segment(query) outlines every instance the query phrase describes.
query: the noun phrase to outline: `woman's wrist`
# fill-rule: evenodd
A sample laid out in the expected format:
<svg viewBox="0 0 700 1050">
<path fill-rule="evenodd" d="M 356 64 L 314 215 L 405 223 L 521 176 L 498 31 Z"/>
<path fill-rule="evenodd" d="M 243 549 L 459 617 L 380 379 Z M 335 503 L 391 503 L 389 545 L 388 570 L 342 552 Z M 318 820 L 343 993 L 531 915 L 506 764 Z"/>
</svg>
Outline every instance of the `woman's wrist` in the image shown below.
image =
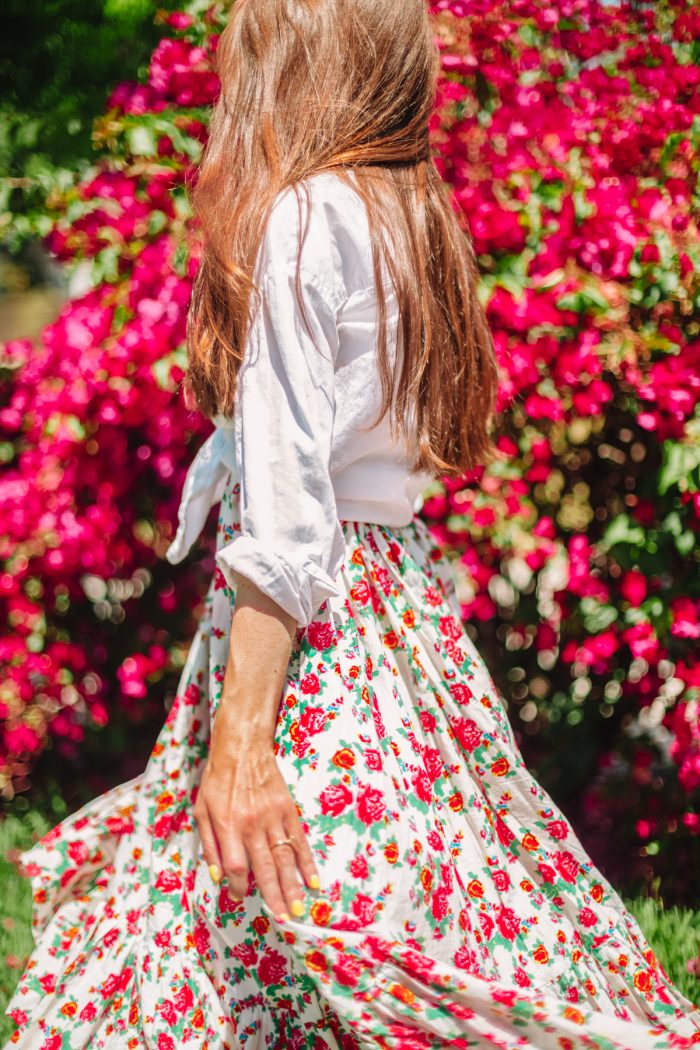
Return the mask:
<svg viewBox="0 0 700 1050">
<path fill-rule="evenodd" d="M 238 752 L 243 748 L 272 748 L 280 704 L 285 690 L 287 670 L 296 626 L 295 620 L 245 577 L 239 577 L 237 582 L 236 605 L 232 616 L 228 656 L 216 722 L 221 721 L 215 744 L 227 754 Z"/>
<path fill-rule="evenodd" d="M 236 695 L 242 692 L 235 687 L 222 693 L 214 726 L 219 726 L 217 743 L 228 751 L 239 752 L 242 747 L 273 746 L 280 698 L 262 697 L 257 693 L 254 698 L 255 702 L 253 707 L 250 694 Z"/>
</svg>

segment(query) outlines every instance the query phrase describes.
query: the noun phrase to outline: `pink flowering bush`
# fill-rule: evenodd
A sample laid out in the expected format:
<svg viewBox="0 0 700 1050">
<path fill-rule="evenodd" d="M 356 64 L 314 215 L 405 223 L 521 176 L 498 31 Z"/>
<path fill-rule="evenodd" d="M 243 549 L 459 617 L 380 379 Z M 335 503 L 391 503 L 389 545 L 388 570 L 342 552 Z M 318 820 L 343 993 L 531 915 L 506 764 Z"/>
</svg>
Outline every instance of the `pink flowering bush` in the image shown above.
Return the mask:
<svg viewBox="0 0 700 1050">
<path fill-rule="evenodd" d="M 662 877 L 665 899 L 682 899 L 700 850 L 700 733 L 698 729 L 700 598 L 696 543 L 700 518 L 700 242 L 698 236 L 700 125 L 699 15 L 690 0 L 649 6 L 607 6 L 593 0 L 438 0 L 432 10 L 444 68 L 431 129 L 436 159 L 475 242 L 483 275 L 482 288 L 502 370 L 497 438 L 502 457 L 484 473 L 433 485 L 422 512 L 439 539 L 453 551 L 465 618 L 504 693 L 527 760 L 572 815 L 592 853 L 628 887 Z M 185 471 L 209 424 L 185 409 L 178 387 L 184 368 L 184 325 L 197 251 L 184 189 L 206 134 L 207 107 L 218 91 L 210 60 L 220 26 L 217 11 L 193 2 L 169 18 L 172 35 L 157 45 L 145 83 L 117 86 L 95 131 L 101 156 L 92 174 L 57 201 L 50 247 L 57 257 L 90 273 L 90 289 L 68 304 L 37 345 L 9 343 L 1 363 L 7 378 L 0 416 L 6 469 L 2 513 L 2 772 L 5 796 L 27 788 L 31 771 L 74 766 L 94 793 L 109 755 L 113 781 L 139 768 L 177 681 L 212 561 L 209 547 L 177 571 L 163 562 Z"/>
</svg>

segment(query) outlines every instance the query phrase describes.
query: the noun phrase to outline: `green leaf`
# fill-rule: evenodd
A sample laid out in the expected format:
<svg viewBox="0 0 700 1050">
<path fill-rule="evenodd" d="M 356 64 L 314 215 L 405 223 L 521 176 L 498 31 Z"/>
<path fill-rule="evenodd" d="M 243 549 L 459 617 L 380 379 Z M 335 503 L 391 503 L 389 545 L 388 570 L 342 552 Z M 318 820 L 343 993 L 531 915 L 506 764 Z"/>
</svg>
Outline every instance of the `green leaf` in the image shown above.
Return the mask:
<svg viewBox="0 0 700 1050">
<path fill-rule="evenodd" d="M 93 276 L 95 283 L 102 281 L 113 283 L 118 279 L 119 273 L 120 247 L 116 246 L 110 246 L 105 248 L 95 256 Z"/>
<path fill-rule="evenodd" d="M 577 222 L 581 222 L 592 215 L 595 211 L 595 207 L 585 196 L 585 190 L 575 190 L 572 196 L 574 204 L 575 217 Z"/>
<path fill-rule="evenodd" d="M 696 537 L 694 532 L 690 530 L 686 530 L 675 538 L 675 546 L 681 556 L 685 557 L 691 554 L 696 545 Z"/>
<path fill-rule="evenodd" d="M 700 486 L 700 478 L 693 475 L 700 467 L 700 441 L 691 444 L 666 441 L 663 447 L 663 464 L 659 475 L 658 488 L 659 494 L 663 495 L 673 486 L 678 485 L 683 491 L 694 492 L 698 491 Z"/>
<path fill-rule="evenodd" d="M 154 376 L 158 384 L 162 389 L 169 390 L 173 390 L 175 386 L 170 374 L 173 367 L 178 367 L 184 372 L 187 365 L 187 354 L 185 345 L 183 344 L 173 351 L 156 361 L 152 367 Z"/>
<path fill-rule="evenodd" d="M 609 605 L 604 604 L 593 598 L 588 597 L 581 600 L 581 609 L 583 616 L 584 626 L 587 631 L 593 634 L 597 634 L 602 632 L 618 619 L 618 614 L 617 609 Z"/>
<path fill-rule="evenodd" d="M 646 535 L 642 527 L 634 523 L 628 514 L 622 514 L 613 520 L 606 530 L 601 540 L 602 547 L 609 548 L 618 544 L 627 544 L 639 547 L 644 547 Z"/>
<path fill-rule="evenodd" d="M 152 129 L 141 124 L 128 128 L 127 135 L 128 148 L 132 155 L 137 156 L 154 156 L 157 151 L 156 139 Z"/>
<path fill-rule="evenodd" d="M 556 307 L 560 310 L 572 311 L 578 313 L 583 312 L 583 301 L 580 292 L 569 292 L 559 298 L 556 302 Z"/>
<path fill-rule="evenodd" d="M 148 231 L 150 235 L 155 235 L 161 231 L 166 225 L 168 221 L 167 217 L 163 211 L 156 210 L 149 213 L 148 226 Z"/>
<path fill-rule="evenodd" d="M 501 273 L 494 279 L 494 284 L 503 288 L 515 297 L 516 299 L 521 298 L 524 292 L 525 285 L 523 281 L 513 274 L 507 273 Z"/>
<path fill-rule="evenodd" d="M 524 23 L 519 27 L 518 32 L 519 36 L 528 47 L 538 47 L 542 42 L 542 35 L 533 24 Z"/>
<path fill-rule="evenodd" d="M 590 285 L 575 292 L 567 293 L 559 298 L 556 304 L 559 309 L 577 312 L 583 312 L 588 309 L 594 309 L 594 311 L 605 312 L 610 309 L 610 304 L 597 287 Z"/>
</svg>

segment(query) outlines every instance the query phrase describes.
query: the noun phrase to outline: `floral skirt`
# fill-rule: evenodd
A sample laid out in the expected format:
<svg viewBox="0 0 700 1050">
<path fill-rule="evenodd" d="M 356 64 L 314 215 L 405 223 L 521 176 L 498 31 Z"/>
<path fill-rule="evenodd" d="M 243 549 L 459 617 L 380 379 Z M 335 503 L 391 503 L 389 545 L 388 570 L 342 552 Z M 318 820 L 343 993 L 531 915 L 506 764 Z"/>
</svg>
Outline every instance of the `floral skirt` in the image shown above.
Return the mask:
<svg viewBox="0 0 700 1050">
<path fill-rule="evenodd" d="M 296 634 L 275 733 L 276 759 L 299 808 L 321 877 L 321 890 L 307 891 L 305 915 L 277 922 L 250 876 L 247 895 L 239 903 L 210 878 L 192 813 L 222 686 L 234 595 L 217 574 L 176 697 L 143 774 L 98 797 L 62 822 L 21 856 L 33 889 L 34 950 L 7 1009 L 17 1026 L 7 1050 L 221 1050 L 469 1047 L 529 1050 L 643 1050 L 700 1045 L 700 1011 L 672 984 L 622 900 L 589 858 L 567 820 L 523 764 L 503 702 L 461 622 L 450 569 L 420 518 L 401 528 L 343 521 L 347 555 L 339 576 L 342 595 L 324 602 L 312 624 Z M 221 504 L 218 543 L 229 542 L 238 528 L 238 486 L 231 485 Z"/>
</svg>

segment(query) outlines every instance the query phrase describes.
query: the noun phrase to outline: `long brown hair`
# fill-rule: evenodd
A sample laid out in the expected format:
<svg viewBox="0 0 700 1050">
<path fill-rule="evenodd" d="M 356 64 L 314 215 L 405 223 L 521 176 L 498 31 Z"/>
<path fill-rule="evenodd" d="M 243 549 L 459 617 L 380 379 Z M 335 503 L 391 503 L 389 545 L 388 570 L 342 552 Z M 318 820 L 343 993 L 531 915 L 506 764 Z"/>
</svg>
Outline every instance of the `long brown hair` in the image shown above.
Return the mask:
<svg viewBox="0 0 700 1050">
<path fill-rule="evenodd" d="M 379 321 L 377 348 L 382 390 L 381 418 L 388 409 L 392 431 L 403 433 L 415 467 L 439 474 L 461 473 L 490 458 L 489 420 L 494 406 L 497 376 L 492 340 L 476 289 L 478 275 L 471 240 L 459 223 L 447 189 L 432 160 L 427 125 L 434 106 L 439 59 L 425 0 L 237 0 L 216 51 L 222 90 L 212 116 L 210 135 L 193 192 L 194 209 L 205 234 L 189 317 L 187 391 L 206 415 L 231 415 L 249 320 L 254 267 L 267 218 L 278 193 L 319 172 L 333 171 L 356 187 L 366 205 L 371 235 Z M 380 260 L 384 260 L 398 297 L 401 364 L 394 375 L 387 347 L 387 315 Z"/>
</svg>

